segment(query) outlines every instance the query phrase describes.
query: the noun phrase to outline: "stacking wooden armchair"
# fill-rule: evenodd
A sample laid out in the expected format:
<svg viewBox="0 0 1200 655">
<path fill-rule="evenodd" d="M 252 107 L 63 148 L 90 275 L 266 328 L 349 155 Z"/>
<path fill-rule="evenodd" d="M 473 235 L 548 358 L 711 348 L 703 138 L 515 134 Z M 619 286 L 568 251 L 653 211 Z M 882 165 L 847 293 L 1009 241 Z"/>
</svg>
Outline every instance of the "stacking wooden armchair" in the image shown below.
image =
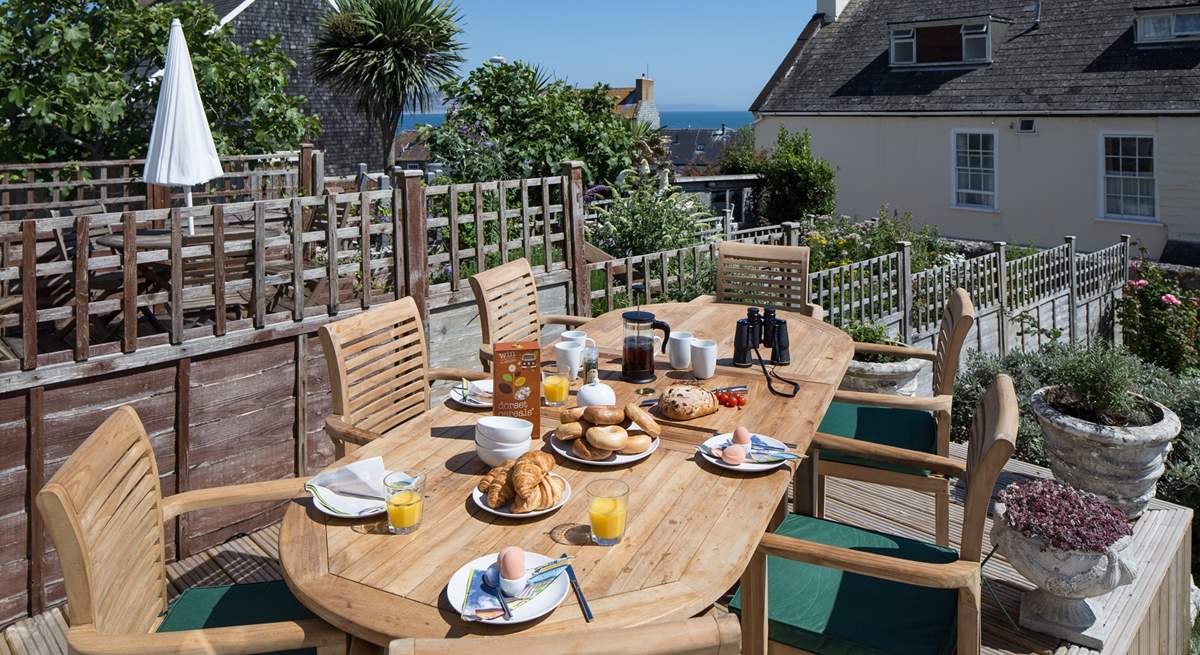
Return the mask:
<svg viewBox="0 0 1200 655">
<path fill-rule="evenodd" d="M 719 247 L 715 296 L 701 296 L 691 302 L 696 303 L 716 302 L 766 306 L 796 311 L 819 319 L 824 317 L 823 307 L 810 303 L 809 270 L 810 251 L 808 247 L 753 244 L 726 240 Z"/>
<path fill-rule="evenodd" d="M 972 422 L 967 462 L 894 448 L 875 455 L 897 465 L 926 468 L 966 480 L 961 550 L 809 516 L 789 515 L 776 530 L 765 535 L 750 562 L 731 606 L 741 612 L 745 653 L 766 653 L 768 637 L 771 653 L 880 653 L 887 652 L 926 653 L 976 655 L 981 649 L 981 551 L 988 508 L 998 476 L 1014 451 L 1018 419 L 1017 399 L 1010 377 L 1000 374 L 981 398 Z M 833 450 L 842 444 L 834 443 L 820 450 Z"/>
<path fill-rule="evenodd" d="M 559 634 L 528 636 L 517 635 L 474 638 L 424 639 L 402 639 L 391 642 L 388 655 L 494 655 L 498 653 L 513 653 L 591 655 L 626 655 L 634 652 L 640 655 L 735 655 L 741 651 L 741 632 L 737 617 L 729 614 L 710 614 L 698 618 L 663 624 L 652 624 L 626 629 L 598 628 Z"/>
<path fill-rule="evenodd" d="M 549 324 L 557 324 L 572 327 L 582 325 L 591 319 L 584 317 L 541 313 L 538 306 L 537 287 L 529 262 L 522 258 L 497 267 L 478 273 L 469 279 L 480 314 L 482 339 L 479 355 L 483 367 L 489 371 L 492 358 L 492 344 L 499 342 L 526 341 L 539 341 L 542 327 Z"/>
<path fill-rule="evenodd" d="M 489 374 L 462 369 L 429 369 L 423 322 L 412 297 L 404 297 L 322 327 L 319 332 L 331 383 L 333 414 L 326 418 L 325 430 L 334 442 L 337 458 L 347 453 L 347 443 L 352 448 L 395 433 L 407 423 L 425 413 L 430 405 L 430 384 L 436 380 L 486 379 Z"/>
<path fill-rule="evenodd" d="M 949 479 L 930 467 L 899 465 L 876 456 L 880 448 L 900 448 L 918 453 L 947 457 L 949 450 L 952 397 L 961 351 L 975 318 L 975 310 L 966 290 L 956 289 L 947 303 L 940 326 L 935 351 L 904 346 L 855 343 L 856 352 L 925 359 L 933 362 L 932 397 L 910 397 L 854 391 L 838 391 L 818 429 L 814 442 L 822 449 L 835 444 L 817 463 L 818 480 L 815 512 L 817 516 L 823 516 L 824 478 L 830 476 L 884 484 L 931 493 L 935 499 L 936 541 L 942 545 L 949 545 Z"/>
<path fill-rule="evenodd" d="M 236 504 L 289 499 L 301 492 L 304 479 L 288 479 L 186 492 L 162 498 L 155 455 L 143 426 L 133 408 L 124 405 L 105 421 L 68 459 L 35 499 L 61 560 L 67 597 L 69 652 L 85 655 L 217 655 L 236 655 L 301 649 L 321 655 L 346 652 L 346 636 L 302 607 L 282 581 L 190 589 L 168 604 L 163 523 L 185 512 Z"/>
</svg>

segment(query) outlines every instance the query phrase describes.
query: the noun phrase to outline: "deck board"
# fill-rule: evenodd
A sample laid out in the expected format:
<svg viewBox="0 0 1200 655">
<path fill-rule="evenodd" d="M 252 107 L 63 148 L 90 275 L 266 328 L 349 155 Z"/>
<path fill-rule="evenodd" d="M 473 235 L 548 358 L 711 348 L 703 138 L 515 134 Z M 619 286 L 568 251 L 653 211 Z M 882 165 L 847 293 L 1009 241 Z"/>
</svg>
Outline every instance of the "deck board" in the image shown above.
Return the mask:
<svg viewBox="0 0 1200 655">
<path fill-rule="evenodd" d="M 1102 655 L 1166 652 L 1161 646 L 1177 642 L 1181 631 L 1185 649 L 1190 627 L 1169 616 L 1175 606 L 1165 600 L 1179 595 L 1186 605 L 1188 589 L 1183 581 L 1187 564 L 1166 556 L 1185 537 L 1191 511 L 1156 500 L 1136 529 L 1154 536 L 1130 547 L 1130 556 L 1144 562 L 1133 585 L 1128 587 L 1108 620 L 1119 626 L 1119 634 Z M 928 541 L 933 541 L 933 499 L 929 495 L 872 484 L 830 479 L 827 483 L 826 518 Z M 1055 638 L 1019 629 L 1009 622 L 1018 620 L 1020 593 L 1032 587 L 997 554 L 983 566 L 987 583 L 983 591 L 983 652 L 989 655 L 1045 654 L 1060 655 L 1101 655 L 1096 651 L 1076 646 Z M 277 561 L 279 528 L 277 523 L 168 565 L 171 598 L 190 586 L 276 580 L 281 578 Z M 17 622 L 6 629 L 0 642 L 0 655 L 66 655 L 66 620 L 61 607 L 55 607 L 40 615 Z M 1000 484 L 1025 476 L 1048 476 L 1047 470 L 1021 462 L 1010 462 Z M 951 543 L 959 542 L 962 516 L 962 489 L 957 487 L 951 495 Z M 952 454 L 962 458 L 965 449 L 955 444 Z M 992 549 L 985 530 L 984 554 Z"/>
</svg>

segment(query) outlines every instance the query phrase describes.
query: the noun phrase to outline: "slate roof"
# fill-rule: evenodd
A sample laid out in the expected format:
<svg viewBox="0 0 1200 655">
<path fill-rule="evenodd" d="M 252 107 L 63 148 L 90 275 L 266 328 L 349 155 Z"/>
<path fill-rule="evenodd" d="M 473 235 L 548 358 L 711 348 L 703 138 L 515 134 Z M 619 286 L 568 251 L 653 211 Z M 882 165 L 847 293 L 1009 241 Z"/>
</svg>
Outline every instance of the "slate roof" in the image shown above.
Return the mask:
<svg viewBox="0 0 1200 655">
<path fill-rule="evenodd" d="M 1033 0 L 851 0 L 838 19 L 816 32 L 782 67 L 750 110 L 762 112 L 953 112 L 992 114 L 1000 112 L 1055 112 L 1200 111 L 1200 43 L 1137 47 L 1134 43 L 1134 2 L 1155 3 L 1155 7 L 1180 0 L 1043 0 L 1041 25 L 1034 24 Z M 994 39 L 991 65 L 907 69 L 890 67 L 888 22 L 989 15 L 1013 20 L 1003 39 Z"/>
<path fill-rule="evenodd" d="M 690 169 L 705 171 L 717 164 L 734 131 L 730 129 L 694 128 L 678 128 L 666 127 L 663 134 L 667 139 L 672 164 L 678 172 Z M 698 146 L 704 147 L 697 151 Z"/>
</svg>

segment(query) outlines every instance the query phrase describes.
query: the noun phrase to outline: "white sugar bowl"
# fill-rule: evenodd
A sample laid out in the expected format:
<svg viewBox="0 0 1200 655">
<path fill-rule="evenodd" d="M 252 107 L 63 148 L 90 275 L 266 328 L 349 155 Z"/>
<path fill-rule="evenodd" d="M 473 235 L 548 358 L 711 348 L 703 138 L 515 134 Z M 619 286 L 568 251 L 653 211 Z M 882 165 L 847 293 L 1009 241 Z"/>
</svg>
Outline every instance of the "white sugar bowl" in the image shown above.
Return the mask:
<svg viewBox="0 0 1200 655">
<path fill-rule="evenodd" d="M 577 395 L 577 405 L 582 407 L 597 405 L 610 406 L 616 404 L 616 394 L 612 387 L 599 381 L 595 381 L 581 386 Z"/>
</svg>

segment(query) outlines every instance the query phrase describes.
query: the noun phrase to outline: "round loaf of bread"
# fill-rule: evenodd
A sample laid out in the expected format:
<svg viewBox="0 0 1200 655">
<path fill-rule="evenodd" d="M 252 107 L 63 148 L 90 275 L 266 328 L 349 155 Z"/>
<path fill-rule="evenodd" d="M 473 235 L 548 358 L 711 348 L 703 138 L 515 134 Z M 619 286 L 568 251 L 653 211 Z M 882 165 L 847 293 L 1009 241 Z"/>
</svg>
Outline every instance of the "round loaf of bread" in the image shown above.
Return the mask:
<svg viewBox="0 0 1200 655">
<path fill-rule="evenodd" d="M 653 438 L 661 437 L 662 429 L 649 412 L 641 407 L 636 403 L 629 403 L 624 406 L 624 411 L 627 418 L 634 423 Z"/>
<path fill-rule="evenodd" d="M 624 448 L 629 437 L 628 433 L 624 428 L 614 425 L 608 425 L 604 426 L 595 426 L 587 429 L 585 433 L 585 439 L 593 446 L 600 449 L 612 451 L 618 451 Z"/>
<path fill-rule="evenodd" d="M 572 442 L 571 453 L 578 458 L 593 461 L 598 461 L 607 459 L 612 456 L 613 451 L 596 448 L 587 443 L 587 439 L 578 439 Z"/>
<path fill-rule="evenodd" d="M 586 407 L 583 414 L 583 419 L 596 426 L 602 426 L 617 425 L 623 423 L 626 417 L 625 412 L 621 407 L 611 405 L 607 406 L 599 405 Z"/>
<path fill-rule="evenodd" d="M 625 447 L 619 450 L 619 453 L 623 455 L 635 455 L 643 453 L 650 448 L 653 442 L 653 438 L 647 434 L 635 434 L 628 437 Z"/>
<path fill-rule="evenodd" d="M 683 384 L 676 384 L 669 387 L 659 398 L 658 409 L 667 418 L 675 420 L 690 420 L 711 414 L 718 411 L 719 405 L 714 394 L 698 386 Z"/>
</svg>

